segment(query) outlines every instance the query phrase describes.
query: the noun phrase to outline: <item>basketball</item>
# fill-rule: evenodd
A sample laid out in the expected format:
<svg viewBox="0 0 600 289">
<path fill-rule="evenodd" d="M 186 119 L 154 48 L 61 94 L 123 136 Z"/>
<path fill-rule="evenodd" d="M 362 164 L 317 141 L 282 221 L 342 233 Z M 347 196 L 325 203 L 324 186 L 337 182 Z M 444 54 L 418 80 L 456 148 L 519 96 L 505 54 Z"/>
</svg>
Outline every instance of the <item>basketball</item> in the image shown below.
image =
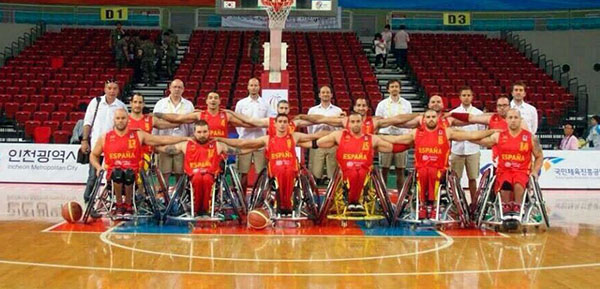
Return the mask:
<svg viewBox="0 0 600 289">
<path fill-rule="evenodd" d="M 64 204 L 63 204 L 61 212 L 62 216 L 66 221 L 70 223 L 74 223 L 78 221 L 82 216 L 82 208 L 77 202 L 73 201 L 70 201 Z"/>
<path fill-rule="evenodd" d="M 264 209 L 261 208 L 250 211 L 248 214 L 248 227 L 255 229 L 263 229 L 267 227 L 270 223 L 270 215 L 268 211 Z"/>
</svg>

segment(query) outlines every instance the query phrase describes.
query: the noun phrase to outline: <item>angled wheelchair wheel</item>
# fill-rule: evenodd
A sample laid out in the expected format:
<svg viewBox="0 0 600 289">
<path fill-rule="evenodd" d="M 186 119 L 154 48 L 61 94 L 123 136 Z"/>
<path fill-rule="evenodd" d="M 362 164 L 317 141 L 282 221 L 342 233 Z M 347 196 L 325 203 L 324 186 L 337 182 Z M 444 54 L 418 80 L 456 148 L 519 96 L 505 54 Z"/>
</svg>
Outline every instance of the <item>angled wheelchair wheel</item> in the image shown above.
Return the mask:
<svg viewBox="0 0 600 289">
<path fill-rule="evenodd" d="M 248 202 L 248 211 L 250 211 L 254 210 L 255 206 L 260 203 L 259 196 L 261 192 L 262 191 L 268 188 L 269 178 L 267 173 L 267 169 L 265 167 L 259 174 L 252 189 L 249 201 Z"/>
<path fill-rule="evenodd" d="M 318 219 L 318 223 L 322 223 L 326 219 L 330 209 L 334 201 L 335 195 L 337 188 L 341 183 L 342 179 L 341 171 L 337 168 L 334 174 L 334 178 L 329 182 L 323 202 L 321 206 Z"/>
<path fill-rule="evenodd" d="M 476 207 L 472 217 L 474 222 L 476 222 L 477 226 L 480 226 L 483 218 L 486 212 L 481 211 L 486 209 L 486 205 L 490 197 L 489 194 L 494 192 L 492 190 L 495 178 L 493 174 L 493 167 L 489 167 L 491 168 L 486 169 L 482 175 L 480 180 L 478 189 L 477 194 L 478 198 L 476 203 Z"/>
<path fill-rule="evenodd" d="M 406 206 L 409 202 L 408 199 L 410 192 L 413 188 L 416 176 L 416 172 L 412 171 L 404 183 L 399 195 L 396 205 L 394 216 L 391 224 L 395 224 L 400 216 L 400 215 L 404 210 Z M 415 193 L 417 192 L 412 192 Z"/>
<path fill-rule="evenodd" d="M 388 226 L 392 224 L 394 220 L 395 213 L 384 182 L 382 176 L 378 169 L 374 168 L 371 173 L 371 178 L 375 187 L 375 191 L 379 200 L 383 214 L 385 215 L 387 222 L 388 220 Z"/>
<path fill-rule="evenodd" d="M 184 197 L 188 181 L 188 175 L 183 175 L 179 180 L 176 185 L 175 190 L 172 197 L 169 202 L 166 209 L 165 208 L 164 216 L 169 215 L 176 215 L 178 210 L 179 212 L 180 210 L 181 203 Z"/>
<path fill-rule="evenodd" d="M 550 225 L 546 207 L 546 204 L 543 198 L 543 196 L 539 183 L 534 177 L 530 176 L 530 181 L 529 181 L 533 190 L 535 198 L 536 198 L 539 206 L 547 228 L 550 228 Z"/>
<path fill-rule="evenodd" d="M 154 189 L 155 195 L 155 196 L 160 193 L 162 194 L 166 205 L 170 202 L 171 195 L 170 197 L 167 187 L 167 182 L 166 182 L 162 173 L 158 167 L 155 167 L 150 170 L 149 171 L 148 178 L 152 183 L 153 188 L 155 187 L 155 183 L 154 183 L 156 180 L 156 185 L 158 188 L 158 190 Z"/>
<path fill-rule="evenodd" d="M 147 204 L 152 213 L 153 213 L 154 217 L 158 219 L 160 216 L 161 211 L 161 207 L 156 199 L 156 195 L 149 176 L 148 175 L 145 171 L 140 172 L 142 183 L 146 196 L 146 200 Z"/>
<path fill-rule="evenodd" d="M 487 187 L 483 192 L 479 199 L 478 206 L 474 215 L 476 219 L 476 223 L 477 227 L 481 227 L 485 216 L 488 210 L 490 210 L 490 206 L 493 206 L 495 201 L 494 199 L 493 182 L 496 179 L 493 177 Z"/>
<path fill-rule="evenodd" d="M 456 209 L 456 212 L 462 224 L 466 226 L 469 225 L 470 221 L 468 212 L 468 208 L 464 192 L 461 187 L 457 176 L 455 172 L 448 170 L 446 177 L 447 192 L 448 192 Z"/>
<path fill-rule="evenodd" d="M 229 202 L 237 218 L 239 224 L 244 224 L 243 218 L 243 214 L 245 214 L 243 206 L 243 199 L 240 198 L 238 194 L 235 190 L 232 190 L 228 183 L 227 184 L 224 174 L 221 178 L 221 186 L 216 190 L 221 190 L 220 194 L 224 194 L 228 201 L 222 200 L 224 202 Z M 222 202 L 221 207 L 224 205 Z"/>
<path fill-rule="evenodd" d="M 248 205 L 246 202 L 246 192 L 243 192 L 243 187 L 239 178 L 237 171 L 234 166 L 231 164 L 226 166 L 225 176 L 229 175 L 232 184 L 228 186 L 233 192 L 236 196 L 236 200 L 240 200 L 238 202 L 240 211 L 244 214 L 247 214 L 248 210 Z M 226 176 L 223 180 L 223 183 L 227 181 Z"/>
<path fill-rule="evenodd" d="M 320 209 L 321 202 L 321 198 L 320 196 L 318 187 L 314 178 L 314 177 L 310 171 L 303 167 L 300 173 L 306 177 L 308 181 L 309 187 L 313 195 L 316 204 Z"/>
<path fill-rule="evenodd" d="M 309 218 L 314 221 L 318 220 L 319 214 L 319 208 L 313 191 L 310 184 L 310 181 L 306 175 L 300 173 L 299 178 L 300 198 L 304 204 L 306 208 L 307 214 Z"/>
<path fill-rule="evenodd" d="M 102 184 L 102 179 L 103 181 L 105 170 L 101 170 L 97 178 L 92 191 L 90 195 L 90 199 L 86 207 L 82 220 L 84 224 L 87 224 L 90 216 L 92 212 L 98 205 L 101 200 L 100 201 L 100 196 L 98 196 L 100 188 Z"/>
</svg>

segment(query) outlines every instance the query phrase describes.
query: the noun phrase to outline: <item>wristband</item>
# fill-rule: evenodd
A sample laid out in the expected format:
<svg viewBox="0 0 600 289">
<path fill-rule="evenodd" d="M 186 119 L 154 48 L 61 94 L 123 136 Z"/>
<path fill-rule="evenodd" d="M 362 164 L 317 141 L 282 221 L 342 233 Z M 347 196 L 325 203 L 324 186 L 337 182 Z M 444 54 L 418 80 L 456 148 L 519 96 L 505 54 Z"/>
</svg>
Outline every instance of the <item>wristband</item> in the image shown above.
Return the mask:
<svg viewBox="0 0 600 289">
<path fill-rule="evenodd" d="M 312 140 L 312 147 L 313 149 L 317 149 L 319 148 L 317 144 L 317 140 Z"/>
<path fill-rule="evenodd" d="M 469 122 L 469 113 L 462 113 L 454 112 L 450 114 L 450 116 L 460 121 L 467 122 Z"/>
<path fill-rule="evenodd" d="M 394 144 L 393 147 L 393 153 L 399 153 L 407 150 L 411 147 L 409 145 L 403 144 Z"/>
</svg>

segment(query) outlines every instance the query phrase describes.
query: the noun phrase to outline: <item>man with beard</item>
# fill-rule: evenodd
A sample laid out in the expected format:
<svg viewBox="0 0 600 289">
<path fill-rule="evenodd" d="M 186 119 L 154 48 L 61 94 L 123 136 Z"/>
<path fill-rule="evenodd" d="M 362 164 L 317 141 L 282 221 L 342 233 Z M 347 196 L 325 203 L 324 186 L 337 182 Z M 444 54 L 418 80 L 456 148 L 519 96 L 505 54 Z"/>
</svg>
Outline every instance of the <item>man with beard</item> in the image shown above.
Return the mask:
<svg viewBox="0 0 600 289">
<path fill-rule="evenodd" d="M 448 160 L 450 152 L 450 141 L 473 141 L 482 139 L 491 135 L 495 132 L 491 130 L 481 131 L 462 131 L 447 127 L 439 121 L 439 117 L 436 111 L 429 108 L 422 117 L 424 124 L 413 130 L 408 135 L 392 136 L 379 136 L 383 139 L 392 143 L 404 143 L 407 141 L 414 142 L 415 150 L 415 167 L 419 191 L 419 200 L 423 205 L 419 212 L 419 218 L 421 219 L 434 217 L 435 208 L 433 208 L 439 189 L 440 183 L 448 168 Z"/>
<path fill-rule="evenodd" d="M 94 166 L 98 175 L 103 168 L 107 170 L 106 179 L 113 181 L 116 199 L 115 214 L 122 215 L 129 215 L 133 214 L 132 200 L 133 192 L 133 185 L 140 168 L 140 161 L 142 153 L 142 145 L 165 145 L 177 143 L 187 139 L 186 137 L 156 136 L 140 131 L 134 131 L 128 128 L 128 122 L 129 118 L 126 109 L 117 109 L 114 114 L 114 129 L 101 136 L 96 143 L 90 157 L 90 164 Z M 104 167 L 100 162 L 100 156 L 104 154 Z M 123 184 L 125 187 L 125 202 L 122 196 Z"/>
<path fill-rule="evenodd" d="M 194 202 L 193 207 L 198 215 L 208 214 L 210 208 L 211 194 L 215 179 L 221 172 L 221 162 L 224 154 L 238 154 L 243 153 L 238 149 L 232 148 L 222 143 L 217 142 L 210 134 L 209 125 L 207 121 L 201 119 L 195 123 L 194 128 L 193 139 L 182 142 L 172 145 L 155 148 L 161 152 L 171 154 L 184 153 L 184 171 L 189 177 L 191 181 L 194 194 Z"/>
</svg>

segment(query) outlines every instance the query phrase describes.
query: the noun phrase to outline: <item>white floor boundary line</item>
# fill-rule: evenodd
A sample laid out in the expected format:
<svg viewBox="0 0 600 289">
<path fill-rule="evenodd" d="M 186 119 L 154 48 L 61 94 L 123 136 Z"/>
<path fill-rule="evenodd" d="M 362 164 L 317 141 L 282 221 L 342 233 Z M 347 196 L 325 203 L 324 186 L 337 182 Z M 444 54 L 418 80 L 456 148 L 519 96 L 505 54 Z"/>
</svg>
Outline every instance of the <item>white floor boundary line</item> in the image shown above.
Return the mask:
<svg viewBox="0 0 600 289">
<path fill-rule="evenodd" d="M 114 227 L 100 235 L 100 240 L 107 245 L 117 247 L 126 250 L 142 253 L 173 257 L 178 257 L 188 259 L 197 259 L 210 260 L 227 261 L 250 262 L 284 262 L 291 263 L 298 262 L 296 263 L 305 262 L 331 262 L 354 261 L 376 260 L 394 258 L 419 255 L 443 250 L 453 245 L 454 241 L 452 238 L 440 232 L 437 232 L 447 241 L 439 247 L 438 246 L 426 250 L 408 253 L 389 255 L 366 257 L 345 258 L 329 259 L 261 259 L 239 258 L 216 257 L 210 256 L 192 256 L 181 254 L 141 249 L 127 246 L 113 242 L 109 237 Z"/>
<path fill-rule="evenodd" d="M 253 276 L 270 277 L 274 276 L 287 277 L 351 277 L 374 276 L 411 276 L 434 275 L 480 274 L 483 273 L 507 273 L 512 272 L 535 271 L 552 270 L 600 267 L 600 263 L 577 264 L 534 267 L 526 267 L 502 269 L 482 270 L 470 270 L 448 271 L 408 272 L 352 273 L 265 273 L 243 272 L 215 272 L 193 271 L 160 270 L 146 269 L 121 268 L 58 264 L 50 263 L 28 262 L 22 261 L 0 260 L 0 264 L 29 266 L 64 269 L 72 269 L 101 271 L 118 272 L 141 273 L 175 274 L 192 275 L 232 276 Z"/>
</svg>

